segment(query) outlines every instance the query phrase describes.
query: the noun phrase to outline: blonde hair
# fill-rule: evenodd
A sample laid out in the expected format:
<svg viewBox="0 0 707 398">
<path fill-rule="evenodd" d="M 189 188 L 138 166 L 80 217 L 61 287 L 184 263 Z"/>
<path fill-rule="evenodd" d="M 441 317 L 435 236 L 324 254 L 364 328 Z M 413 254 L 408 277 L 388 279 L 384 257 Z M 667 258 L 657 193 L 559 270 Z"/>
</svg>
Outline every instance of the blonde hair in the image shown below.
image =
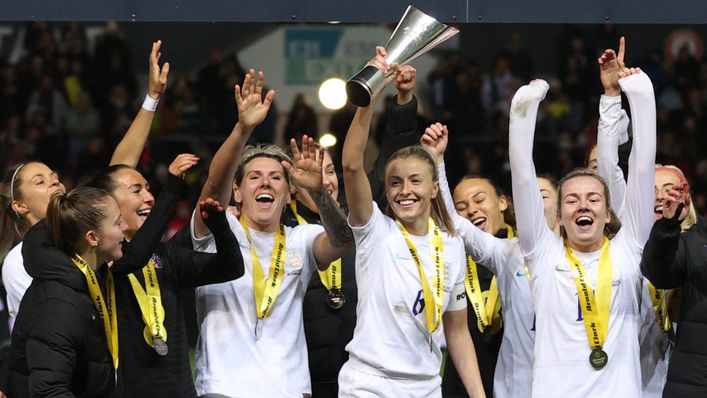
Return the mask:
<svg viewBox="0 0 707 398">
<path fill-rule="evenodd" d="M 439 183 L 439 176 L 437 170 L 437 166 L 433 155 L 428 151 L 419 145 L 413 145 L 401 149 L 395 152 L 388 160 L 386 164 L 386 172 L 391 162 L 397 159 L 417 158 L 427 163 L 430 167 L 433 182 Z M 437 196 L 431 200 L 431 215 L 436 224 L 450 235 L 456 235 L 456 230 L 451 217 L 447 211 L 442 194 L 439 192 Z M 385 214 L 392 218 L 397 218 L 386 200 Z"/>
<path fill-rule="evenodd" d="M 282 161 L 286 161 L 291 164 L 293 163 L 292 159 L 283 149 L 276 145 L 272 144 L 258 144 L 254 146 L 250 145 L 246 146 L 243 151 L 236 170 L 235 179 L 236 184 L 240 185 L 244 176 L 244 168 L 249 162 L 257 158 L 268 158 L 276 160 L 279 164 Z M 289 174 L 283 166 L 283 171 L 289 186 L 290 180 Z"/>
<path fill-rule="evenodd" d="M 682 233 L 686 231 L 697 222 L 697 215 L 696 210 L 692 201 L 690 201 L 690 205 L 688 207 L 688 212 L 686 217 L 682 221 L 680 225 Z M 666 165 L 656 164 L 656 171 L 662 168 L 666 169 L 670 169 L 666 171 L 673 171 L 686 186 L 689 194 L 689 184 L 682 170 L 678 167 L 674 165 Z"/>
</svg>

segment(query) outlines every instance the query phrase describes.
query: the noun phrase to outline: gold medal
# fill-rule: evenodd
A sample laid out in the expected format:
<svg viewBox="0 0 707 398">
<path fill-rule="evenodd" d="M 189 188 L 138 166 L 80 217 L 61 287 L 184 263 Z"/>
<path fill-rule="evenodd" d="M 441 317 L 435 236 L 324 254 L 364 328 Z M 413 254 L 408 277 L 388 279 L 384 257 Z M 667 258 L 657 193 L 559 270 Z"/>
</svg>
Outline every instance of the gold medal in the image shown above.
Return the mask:
<svg viewBox="0 0 707 398">
<path fill-rule="evenodd" d="M 327 303 L 330 308 L 337 310 L 343 307 L 346 302 L 346 299 L 343 293 L 340 289 L 333 289 L 329 291 L 327 297 Z"/>
</svg>

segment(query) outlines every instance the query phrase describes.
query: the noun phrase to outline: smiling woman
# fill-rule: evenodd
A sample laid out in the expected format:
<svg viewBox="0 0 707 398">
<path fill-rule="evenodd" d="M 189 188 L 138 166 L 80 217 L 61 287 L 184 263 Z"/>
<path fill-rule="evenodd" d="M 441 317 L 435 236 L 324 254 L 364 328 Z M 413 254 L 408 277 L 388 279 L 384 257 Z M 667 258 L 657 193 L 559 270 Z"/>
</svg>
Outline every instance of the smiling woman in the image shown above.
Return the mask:
<svg viewBox="0 0 707 398">
<path fill-rule="evenodd" d="M 389 158 L 385 171 L 386 215 L 382 214 L 374 202 L 370 185 L 364 170 L 363 155 L 369 135 L 372 116 L 380 93 L 374 93 L 371 104 L 357 110 L 345 139 L 342 162 L 346 196 L 350 212 L 349 220 L 356 242 L 356 275 L 359 287 L 358 318 L 352 342 L 346 347 L 351 355 L 339 374 L 339 397 L 355 397 L 364 394 L 386 396 L 441 397 L 441 380 L 439 373 L 442 357 L 440 347 L 444 320 L 444 332 L 451 356 L 469 395 L 476 398 L 485 396 L 479 373 L 474 346 L 467 327 L 466 299 L 464 292 L 464 257 L 462 241 L 458 238 L 439 191 L 439 183 L 435 161 L 431 154 L 420 146 L 411 146 L 397 151 Z M 385 49 L 377 47 L 376 56 L 369 64 L 394 77 L 401 72 L 399 65 L 388 66 L 385 61 Z"/>
<path fill-rule="evenodd" d="M 649 235 L 653 214 L 653 166 L 655 155 L 655 101 L 650 79 L 638 70 L 625 68 L 618 82 L 628 97 L 634 119 L 634 138 L 625 201 L 625 222 L 620 231 L 609 241 L 604 229 L 612 220 L 610 199 L 606 182 L 589 170 L 577 170 L 566 176 L 559 184 L 558 222 L 564 232 L 563 237 L 556 236 L 546 222 L 532 157 L 534 129 L 539 105 L 549 87 L 545 81 L 535 80 L 517 91 L 511 104 L 509 147 L 514 198 L 524 198 L 516 203 L 516 217 L 521 251 L 530 269 L 533 299 L 536 313 L 536 333 L 532 393 L 534 397 L 599 396 L 642 396 L 638 332 L 641 317 L 639 309 L 641 280 L 639 265 L 643 245 Z"/>
</svg>

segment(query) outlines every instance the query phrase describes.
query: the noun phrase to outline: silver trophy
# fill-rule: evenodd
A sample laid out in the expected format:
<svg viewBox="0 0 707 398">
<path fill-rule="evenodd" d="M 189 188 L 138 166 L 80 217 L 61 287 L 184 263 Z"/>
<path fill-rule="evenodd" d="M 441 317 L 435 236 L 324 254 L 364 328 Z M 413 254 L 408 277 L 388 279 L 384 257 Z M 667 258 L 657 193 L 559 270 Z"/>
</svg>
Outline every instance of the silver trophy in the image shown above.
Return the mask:
<svg viewBox="0 0 707 398">
<path fill-rule="evenodd" d="M 458 29 L 443 24 L 412 6 L 408 6 L 407 10 L 398 24 L 385 47 L 387 52 L 386 61 L 389 65 L 396 63 L 403 66 L 458 33 Z M 385 81 L 391 74 L 386 75 L 374 66 L 367 65 L 346 83 L 347 98 L 354 104 L 360 107 L 364 107 L 370 104 L 372 96 L 385 86 Z"/>
</svg>

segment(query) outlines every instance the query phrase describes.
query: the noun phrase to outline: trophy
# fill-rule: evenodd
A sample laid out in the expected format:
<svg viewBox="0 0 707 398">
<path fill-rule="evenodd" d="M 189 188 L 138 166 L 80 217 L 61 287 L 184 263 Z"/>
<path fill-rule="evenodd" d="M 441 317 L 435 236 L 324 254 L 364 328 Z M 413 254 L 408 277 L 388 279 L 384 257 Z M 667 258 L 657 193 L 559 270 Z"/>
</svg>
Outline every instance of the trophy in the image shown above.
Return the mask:
<svg viewBox="0 0 707 398">
<path fill-rule="evenodd" d="M 457 29 L 441 23 L 412 6 L 408 6 L 407 10 L 398 24 L 385 47 L 387 52 L 386 61 L 389 65 L 396 63 L 403 66 L 458 33 Z M 371 101 L 371 97 L 385 86 L 385 81 L 391 74 L 385 74 L 373 66 L 367 65 L 346 83 L 347 96 L 352 103 L 360 107 L 367 107 Z"/>
</svg>

